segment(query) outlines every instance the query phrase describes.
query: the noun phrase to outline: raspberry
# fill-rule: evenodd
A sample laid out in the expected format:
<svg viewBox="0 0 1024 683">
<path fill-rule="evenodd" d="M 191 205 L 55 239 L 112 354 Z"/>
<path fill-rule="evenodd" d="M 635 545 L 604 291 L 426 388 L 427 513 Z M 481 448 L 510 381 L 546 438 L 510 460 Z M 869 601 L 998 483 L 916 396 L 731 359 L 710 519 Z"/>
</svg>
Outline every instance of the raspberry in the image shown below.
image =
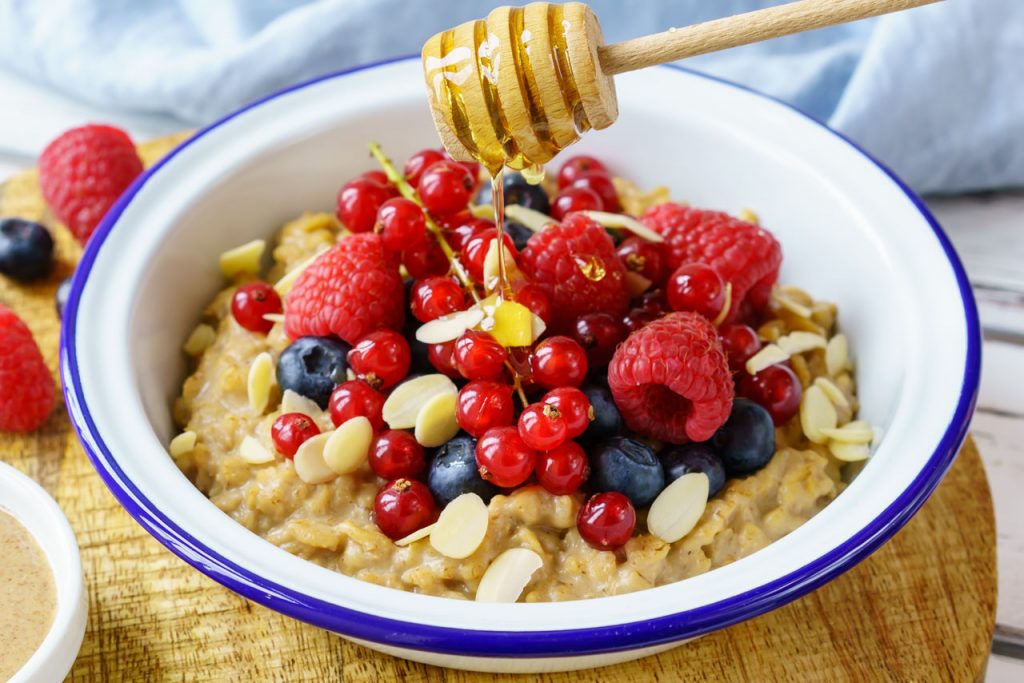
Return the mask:
<svg viewBox="0 0 1024 683">
<path fill-rule="evenodd" d="M 608 382 L 616 404 L 630 429 L 653 438 L 673 443 L 708 440 L 729 417 L 733 396 L 733 382 L 715 327 L 701 315 L 690 312 L 672 313 L 650 323 L 630 336 L 615 352 L 608 371 Z"/>
<path fill-rule="evenodd" d="M 287 298 L 285 309 L 285 331 L 291 339 L 307 336 L 323 336 L 334 335 L 353 345 L 370 332 L 382 328 L 400 330 L 404 322 L 404 289 L 396 264 L 384 251 L 380 236 L 372 233 L 361 233 L 347 237 L 312 263 L 299 277 Z"/>
<path fill-rule="evenodd" d="M 527 246 L 521 255 L 520 264 L 530 279 L 545 291 L 556 314 L 553 326 L 555 332 L 572 331 L 577 318 L 587 313 L 606 312 L 620 318 L 628 308 L 629 295 L 626 286 L 625 270 L 615 251 L 614 243 L 603 227 L 585 215 L 575 214 L 531 237 Z"/>
<path fill-rule="evenodd" d="M 27 432 L 37 429 L 47 418 L 55 406 L 55 389 L 52 377 L 28 328 L 12 311 L 0 304 L 0 354 L 0 431 Z"/>
<path fill-rule="evenodd" d="M 696 261 L 712 266 L 732 287 L 730 312 L 727 320 L 734 320 L 746 297 L 758 310 L 765 307 L 772 284 L 776 283 L 782 259 L 781 247 L 775 238 L 765 229 L 720 212 L 699 209 L 669 202 L 651 208 L 642 216 L 642 221 L 665 238 L 670 272 L 685 263 Z"/>
<path fill-rule="evenodd" d="M 54 213 L 84 245 L 102 218 L 124 191 L 143 172 L 143 165 L 129 136 L 121 129 L 104 125 L 89 125 L 67 131 L 50 143 L 39 158 L 39 181 L 43 196 Z"/>
</svg>

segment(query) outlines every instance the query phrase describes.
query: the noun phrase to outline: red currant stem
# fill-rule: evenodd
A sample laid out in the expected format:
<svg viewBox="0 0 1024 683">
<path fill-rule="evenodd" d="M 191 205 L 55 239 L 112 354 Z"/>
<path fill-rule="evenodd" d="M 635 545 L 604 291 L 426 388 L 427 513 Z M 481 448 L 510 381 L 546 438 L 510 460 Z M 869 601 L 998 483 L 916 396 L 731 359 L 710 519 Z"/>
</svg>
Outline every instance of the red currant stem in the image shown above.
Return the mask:
<svg viewBox="0 0 1024 683">
<path fill-rule="evenodd" d="M 529 401 L 522 386 L 521 376 L 512 364 L 506 359 L 505 364 L 512 373 L 513 377 L 513 382 L 514 388 L 520 399 L 524 408 L 528 407 Z"/>
</svg>

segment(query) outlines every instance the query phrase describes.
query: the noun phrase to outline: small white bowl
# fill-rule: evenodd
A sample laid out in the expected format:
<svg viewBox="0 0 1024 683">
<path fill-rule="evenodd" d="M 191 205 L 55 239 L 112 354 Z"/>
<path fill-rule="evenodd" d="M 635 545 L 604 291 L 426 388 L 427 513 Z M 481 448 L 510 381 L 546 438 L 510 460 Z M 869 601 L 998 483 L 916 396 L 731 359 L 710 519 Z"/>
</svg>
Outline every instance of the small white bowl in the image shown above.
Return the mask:
<svg viewBox="0 0 1024 683">
<path fill-rule="evenodd" d="M 0 510 L 12 515 L 35 539 L 46 556 L 53 574 L 57 596 L 54 620 L 49 632 L 35 653 L 12 678 L 8 683 L 46 683 L 62 680 L 70 670 L 80 649 L 86 626 L 88 607 L 78 546 L 70 525 L 58 505 L 42 487 L 13 467 L 0 461 Z"/>
</svg>

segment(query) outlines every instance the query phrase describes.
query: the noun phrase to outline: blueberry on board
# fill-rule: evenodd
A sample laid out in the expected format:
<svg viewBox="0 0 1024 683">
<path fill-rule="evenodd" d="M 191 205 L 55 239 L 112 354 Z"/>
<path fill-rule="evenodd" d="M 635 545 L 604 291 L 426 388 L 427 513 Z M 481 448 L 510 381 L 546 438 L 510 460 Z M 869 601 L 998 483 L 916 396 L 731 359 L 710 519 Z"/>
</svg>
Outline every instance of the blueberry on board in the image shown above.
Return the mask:
<svg viewBox="0 0 1024 683">
<path fill-rule="evenodd" d="M 505 231 L 512 240 L 517 250 L 521 251 L 525 249 L 530 238 L 534 233 L 528 228 L 519 223 L 512 221 L 505 221 Z"/>
<path fill-rule="evenodd" d="M 594 415 L 593 419 L 579 440 L 584 443 L 592 443 L 620 435 L 623 424 L 622 417 L 607 386 L 596 384 L 585 384 L 581 389 L 590 402 Z"/>
<path fill-rule="evenodd" d="M 476 493 L 487 503 L 500 489 L 485 480 L 479 474 L 476 456 L 476 439 L 464 434 L 455 437 L 437 449 L 430 465 L 427 481 L 428 486 L 437 502 L 442 508 L 457 497 L 465 493 Z"/>
<path fill-rule="evenodd" d="M 314 401 L 323 409 L 327 408 L 331 393 L 335 386 L 347 380 L 348 363 L 346 356 L 351 347 L 347 344 L 332 337 L 320 337 L 308 336 L 299 338 L 284 350 L 279 358 L 276 373 L 278 384 L 282 391 L 289 389 Z"/>
<path fill-rule="evenodd" d="M 627 496 L 636 508 L 644 507 L 651 503 L 664 488 L 666 484 L 662 464 L 652 449 L 640 441 L 624 437 L 614 437 L 599 444 L 590 454 L 591 473 L 589 484 L 594 491 L 602 492 L 615 491 Z"/>
<path fill-rule="evenodd" d="M 550 214 L 550 202 L 546 191 L 538 184 L 531 184 L 519 173 L 506 173 L 503 183 L 505 204 L 510 205 L 516 204 L 546 214 Z"/>
<path fill-rule="evenodd" d="M 665 471 L 667 483 L 671 483 L 685 474 L 693 472 L 703 472 L 709 477 L 709 497 L 716 495 L 724 485 L 726 477 L 724 466 L 712 448 L 706 443 L 691 443 L 678 446 L 672 446 L 659 454 Z"/>
<path fill-rule="evenodd" d="M 775 428 L 771 417 L 767 410 L 752 401 L 745 399 L 736 399 L 733 403 L 732 411 L 727 421 L 712 438 L 711 443 L 721 460 L 729 476 L 739 476 L 749 474 L 758 470 L 768 463 L 775 451 Z"/>
<path fill-rule="evenodd" d="M 37 223 L 19 218 L 0 219 L 0 273 L 19 281 L 25 282 L 40 279 L 47 276 L 52 269 L 54 245 L 52 237 L 45 227 Z"/>
<path fill-rule="evenodd" d="M 58 317 L 62 318 L 71 290 L 72 277 L 70 276 L 61 281 L 55 292 L 55 303 Z"/>
</svg>

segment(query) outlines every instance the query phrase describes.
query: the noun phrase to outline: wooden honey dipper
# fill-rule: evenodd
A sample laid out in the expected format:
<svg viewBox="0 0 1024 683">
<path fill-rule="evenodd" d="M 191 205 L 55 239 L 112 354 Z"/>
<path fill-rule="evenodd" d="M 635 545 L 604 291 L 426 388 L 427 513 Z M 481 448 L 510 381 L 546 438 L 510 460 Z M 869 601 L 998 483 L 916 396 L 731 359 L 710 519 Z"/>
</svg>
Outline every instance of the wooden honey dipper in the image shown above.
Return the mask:
<svg viewBox="0 0 1024 683">
<path fill-rule="evenodd" d="M 587 5 L 576 2 L 561 4 L 537 2 L 521 7 L 498 7 L 484 20 L 472 21 L 432 36 L 423 47 L 422 58 L 434 121 L 446 149 L 455 159 L 480 161 L 493 175 L 503 166 L 525 170 L 545 163 L 589 129 L 602 129 L 614 123 L 618 110 L 612 75 L 773 38 L 933 3 L 938 0 L 804 0 L 650 35 L 606 46 L 597 17 Z"/>
</svg>

